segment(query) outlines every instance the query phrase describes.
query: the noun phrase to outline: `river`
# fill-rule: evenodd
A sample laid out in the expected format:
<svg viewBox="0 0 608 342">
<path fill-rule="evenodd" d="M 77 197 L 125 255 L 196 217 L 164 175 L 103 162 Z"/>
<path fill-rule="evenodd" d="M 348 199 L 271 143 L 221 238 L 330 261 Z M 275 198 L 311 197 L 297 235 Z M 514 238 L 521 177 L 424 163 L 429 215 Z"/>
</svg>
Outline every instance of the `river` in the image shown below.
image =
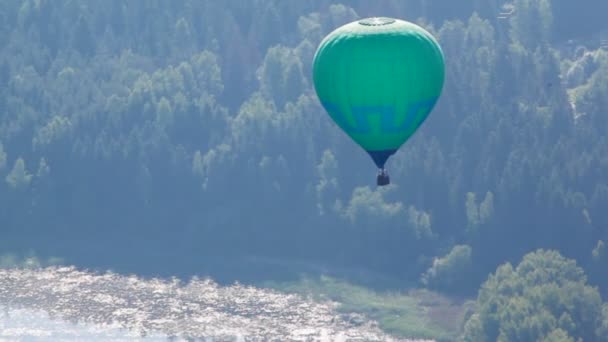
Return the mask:
<svg viewBox="0 0 608 342">
<path fill-rule="evenodd" d="M 193 278 L 187 282 L 176 279 L 144 278 L 107 272 L 103 273 L 80 270 L 74 267 L 50 267 L 39 269 L 0 269 L 0 341 L 188 341 L 192 340 L 205 341 L 414 341 L 390 336 L 381 331 L 376 323 L 356 314 L 345 314 L 337 310 L 337 303 L 316 301 L 294 294 L 287 294 L 273 290 L 238 284 L 222 286 L 210 279 Z"/>
</svg>

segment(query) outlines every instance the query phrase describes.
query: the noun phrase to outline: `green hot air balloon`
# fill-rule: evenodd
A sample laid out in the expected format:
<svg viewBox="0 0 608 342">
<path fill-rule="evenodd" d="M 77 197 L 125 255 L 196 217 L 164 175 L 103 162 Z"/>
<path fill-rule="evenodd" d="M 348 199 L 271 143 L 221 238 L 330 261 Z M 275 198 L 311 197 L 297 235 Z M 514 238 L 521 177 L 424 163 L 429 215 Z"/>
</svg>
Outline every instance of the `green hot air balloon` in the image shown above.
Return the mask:
<svg viewBox="0 0 608 342">
<path fill-rule="evenodd" d="M 347 24 L 330 33 L 321 43 L 314 57 L 313 76 L 315 89 L 323 106 L 337 125 L 369 154 L 379 169 L 377 185 L 385 185 L 390 182 L 384 166 L 389 157 L 399 149 L 426 119 L 440 96 L 444 80 L 444 58 L 439 44 L 430 33 L 413 23 L 391 18 L 369 18 Z"/>
</svg>

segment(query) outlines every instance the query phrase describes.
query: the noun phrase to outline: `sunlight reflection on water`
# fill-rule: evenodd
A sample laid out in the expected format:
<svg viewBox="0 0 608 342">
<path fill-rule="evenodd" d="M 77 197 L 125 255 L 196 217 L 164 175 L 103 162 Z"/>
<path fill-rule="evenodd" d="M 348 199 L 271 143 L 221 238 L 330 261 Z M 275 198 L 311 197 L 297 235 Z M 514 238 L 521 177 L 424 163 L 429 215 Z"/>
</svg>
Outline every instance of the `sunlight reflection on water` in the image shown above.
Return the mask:
<svg viewBox="0 0 608 342">
<path fill-rule="evenodd" d="M 121 328 L 119 324 L 77 324 L 64 321 L 60 319 L 51 319 L 47 313 L 41 310 L 16 309 L 12 310 L 5 307 L 0 317 L 0 342 L 17 341 L 55 342 L 70 341 L 110 341 L 115 342 L 130 341 L 153 342 L 168 341 L 168 336 L 161 334 L 152 334 L 142 337 L 138 333 Z M 172 341 L 186 341 L 182 339 L 176 339 Z"/>
<path fill-rule="evenodd" d="M 53 267 L 44 269 L 0 269 L 0 308 L 4 309 L 0 317 L 0 341 L 167 341 L 199 340 L 205 341 L 394 341 L 395 339 L 383 333 L 374 322 L 338 312 L 334 302 L 316 302 L 300 296 L 238 284 L 221 286 L 211 280 L 194 278 L 187 283 L 174 279 L 146 279 L 109 273 L 101 274 L 77 270 L 73 267 Z"/>
</svg>

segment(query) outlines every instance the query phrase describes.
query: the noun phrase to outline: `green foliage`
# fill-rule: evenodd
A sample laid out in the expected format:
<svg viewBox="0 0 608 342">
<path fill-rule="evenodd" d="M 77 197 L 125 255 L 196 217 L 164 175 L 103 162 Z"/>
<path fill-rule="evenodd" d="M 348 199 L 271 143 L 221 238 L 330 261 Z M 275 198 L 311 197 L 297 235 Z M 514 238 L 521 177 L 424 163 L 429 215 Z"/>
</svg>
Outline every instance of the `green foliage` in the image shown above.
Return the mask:
<svg viewBox="0 0 608 342">
<path fill-rule="evenodd" d="M 463 329 L 463 335 L 461 338 L 462 341 L 470 342 L 477 341 L 487 341 L 489 340 L 484 329 L 480 315 L 476 313 L 470 316 L 466 322 Z"/>
<path fill-rule="evenodd" d="M 32 175 L 26 169 L 24 160 L 22 158 L 18 158 L 15 163 L 11 172 L 7 175 L 5 179 L 9 186 L 14 189 L 21 189 L 26 188 L 29 186 L 32 179 Z"/>
<path fill-rule="evenodd" d="M 365 319 L 376 320 L 382 329 L 395 335 L 409 338 L 432 339 L 440 341 L 454 340 L 466 309 L 466 305 L 462 303 L 456 303 L 437 293 L 424 290 L 414 290 L 407 293 L 384 291 L 376 291 L 325 275 L 317 278 L 303 277 L 299 281 L 286 283 L 266 283 L 265 285 L 290 293 L 296 293 L 311 297 L 317 300 L 330 300 L 340 303 L 338 310 L 353 321 L 357 319 L 357 315 L 363 315 Z"/>
<path fill-rule="evenodd" d="M 480 222 L 483 223 L 487 223 L 490 219 L 492 216 L 494 212 L 494 198 L 492 192 L 487 192 L 485 197 L 484 200 L 480 203 L 479 208 L 479 214 Z"/>
<path fill-rule="evenodd" d="M 488 224 L 494 213 L 494 197 L 492 192 L 488 191 L 486 194 L 484 199 L 478 205 L 475 193 L 468 192 L 466 195 L 466 199 L 465 206 L 468 224 L 467 229 L 469 233 L 474 233 L 478 231 L 480 226 Z"/>
<path fill-rule="evenodd" d="M 601 326 L 598 329 L 596 334 L 599 336 L 608 336 L 608 303 L 604 303 L 602 311 L 602 317 L 603 317 Z"/>
<path fill-rule="evenodd" d="M 602 240 L 598 240 L 596 247 L 592 250 L 592 255 L 593 259 L 597 262 L 604 261 L 607 255 L 605 244 Z"/>
<path fill-rule="evenodd" d="M 320 163 L 317 166 L 317 171 L 319 175 L 319 180 L 315 187 L 317 194 L 317 206 L 321 215 L 325 214 L 326 209 L 332 206 L 331 199 L 332 192 L 334 196 L 339 184 L 337 177 L 338 166 L 336 158 L 330 150 L 324 150 Z"/>
<path fill-rule="evenodd" d="M 4 169 L 4 168 L 6 165 L 7 158 L 7 154 L 5 150 L 4 152 L 4 148 L 1 142 L 0 143 L 0 170 Z"/>
<path fill-rule="evenodd" d="M 557 328 L 549 333 L 546 337 L 545 337 L 540 341 L 547 342 L 576 342 L 573 338 L 568 335 L 568 333 L 560 328 Z"/>
<path fill-rule="evenodd" d="M 467 218 L 469 226 L 471 230 L 478 226 L 480 222 L 479 210 L 476 203 L 476 194 L 469 192 L 466 196 L 466 201 L 465 205 Z"/>
<path fill-rule="evenodd" d="M 429 238 L 433 237 L 431 222 L 431 215 L 428 213 L 417 209 L 413 206 L 408 207 L 408 222 L 413 230 L 415 235 L 417 239 L 424 238 Z"/>
<path fill-rule="evenodd" d="M 37 169 L 36 177 L 41 178 L 46 178 L 50 173 L 50 167 L 44 157 L 42 157 L 39 162 L 38 171 Z"/>
<path fill-rule="evenodd" d="M 69 118 L 62 116 L 53 116 L 49 122 L 38 130 L 34 137 L 32 142 L 34 149 L 44 148 L 54 142 L 61 139 L 70 133 L 72 128 L 72 124 Z"/>
<path fill-rule="evenodd" d="M 534 48 L 539 42 L 544 42 L 549 41 L 553 23 L 553 17 L 550 0 L 515 0 L 514 5 L 516 12 L 512 20 L 511 32 L 513 39 L 518 41 L 528 48 Z"/>
<path fill-rule="evenodd" d="M 404 214 L 405 210 L 401 202 L 393 202 L 385 198 L 387 194 L 396 189 L 395 185 L 373 190 L 368 187 L 361 187 L 354 189 L 348 205 L 343 209 L 343 215 L 352 222 L 360 221 L 364 222 L 368 222 L 377 218 L 390 219 Z"/>
<path fill-rule="evenodd" d="M 478 313 L 471 316 L 465 326 L 463 340 L 468 341 L 492 340 L 501 341 L 572 341 L 581 339 L 585 341 L 600 341 L 607 335 L 601 335 L 602 319 L 602 301 L 598 290 L 586 284 L 586 277 L 583 270 L 572 260 L 564 258 L 556 251 L 539 250 L 533 253 L 527 254 L 514 270 L 510 264 L 501 265 L 481 287 L 477 301 Z"/>
<path fill-rule="evenodd" d="M 459 291 L 466 290 L 467 281 L 469 277 L 472 267 L 472 250 L 470 246 L 466 245 L 455 245 L 448 254 L 443 257 L 434 259 L 431 267 L 421 276 L 421 280 L 424 285 L 428 287 L 454 293 Z"/>
<path fill-rule="evenodd" d="M 64 264 L 64 260 L 60 258 L 56 257 L 51 257 L 46 259 L 42 259 L 36 256 L 33 252 L 29 252 L 27 255 L 22 257 L 14 254 L 4 254 L 0 255 L 0 268 L 21 268 L 34 269 L 43 267 L 56 266 Z"/>
<path fill-rule="evenodd" d="M 586 80 L 574 94 L 576 109 L 581 115 L 590 116 L 595 116 L 592 120 L 604 127 L 608 120 L 604 114 L 607 107 L 608 109 L 608 100 L 600 94 L 605 94 L 608 89 L 608 53 L 601 51 L 584 57 L 581 59 L 592 65 L 587 67 L 586 75 L 589 75 Z M 605 134 L 605 131 L 597 133 Z"/>
<path fill-rule="evenodd" d="M 303 73 L 303 64 L 299 59 L 297 53 L 292 49 L 281 46 L 276 46 L 269 49 L 264 60 L 262 65 L 258 71 L 258 77 L 260 81 L 260 88 L 263 94 L 269 99 L 273 99 L 276 104 L 281 107 L 288 101 L 292 102 L 296 100 L 304 90 L 306 85 Z"/>
</svg>

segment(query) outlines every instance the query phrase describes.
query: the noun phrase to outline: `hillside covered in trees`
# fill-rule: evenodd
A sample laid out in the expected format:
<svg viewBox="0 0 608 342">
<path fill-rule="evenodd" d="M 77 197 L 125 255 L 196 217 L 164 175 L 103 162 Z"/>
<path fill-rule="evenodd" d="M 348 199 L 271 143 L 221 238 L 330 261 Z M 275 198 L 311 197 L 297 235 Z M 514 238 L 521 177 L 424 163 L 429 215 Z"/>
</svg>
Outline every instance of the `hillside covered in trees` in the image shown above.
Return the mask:
<svg viewBox="0 0 608 342">
<path fill-rule="evenodd" d="M 474 340 L 483 336 L 513 341 L 546 335 L 518 335 L 512 330 L 500 330 L 484 296 L 499 282 L 525 275 L 525 271 L 500 264 L 527 264 L 523 256 L 539 249 L 558 251 L 533 255 L 558 263 L 577 262 L 571 286 L 595 286 L 598 293 L 585 297 L 601 306 L 608 292 L 608 47 L 602 48 L 602 41 L 608 41 L 608 1 L 516 0 L 511 3 L 495 0 L 277 1 L 272 0 L 178 1 L 127 1 L 7 0 L 0 2 L 0 253 L 63 258 L 71 264 L 153 274 L 203 274 L 237 279 L 241 261 L 256 258 L 310 263 L 332 269 L 360 269 L 398 279 L 405 286 L 422 286 L 451 295 L 473 297 L 483 283 L 477 304 L 481 308 L 466 325 L 466 334 Z M 325 35 L 349 21 L 372 16 L 392 16 L 418 23 L 436 35 L 446 57 L 446 82 L 439 103 L 422 127 L 388 163 L 394 185 L 376 189 L 373 162 L 327 117 L 312 88 L 311 63 L 318 44 Z M 605 322 L 586 322 L 596 330 L 555 324 L 549 337 L 558 342 L 575 335 L 591 341 L 608 331 L 608 310 L 604 304 Z M 265 279 L 282 276 L 279 271 L 254 274 L 253 278 Z M 508 18 L 497 18 L 506 10 L 512 12 Z"/>
</svg>

